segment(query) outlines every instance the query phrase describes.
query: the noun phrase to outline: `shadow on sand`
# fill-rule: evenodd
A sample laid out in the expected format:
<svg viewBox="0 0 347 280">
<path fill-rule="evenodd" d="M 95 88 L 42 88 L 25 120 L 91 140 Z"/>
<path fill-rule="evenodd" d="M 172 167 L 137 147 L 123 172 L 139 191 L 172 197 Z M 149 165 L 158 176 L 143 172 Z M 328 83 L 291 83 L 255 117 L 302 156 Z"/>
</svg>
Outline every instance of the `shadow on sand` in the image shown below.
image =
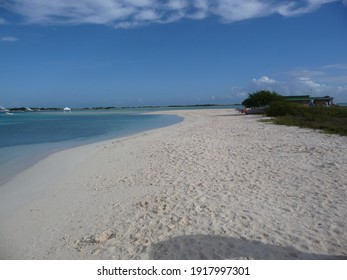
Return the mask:
<svg viewBox="0 0 347 280">
<path fill-rule="evenodd" d="M 245 114 L 239 113 L 230 113 L 232 114 L 217 115 L 214 116 L 216 117 L 238 117 L 245 116 Z"/>
<path fill-rule="evenodd" d="M 210 260 L 233 259 L 249 259 L 286 260 L 292 260 L 296 259 L 303 260 L 312 260 L 316 259 L 325 260 L 330 260 L 347 259 L 347 255 L 336 256 L 334 255 L 324 255 L 301 252 L 293 247 L 287 246 L 288 247 L 282 246 L 266 244 L 256 241 L 250 241 L 228 237 L 224 237 L 209 235 L 192 235 L 177 237 L 152 245 L 150 251 L 150 259 L 161 260 Z"/>
</svg>

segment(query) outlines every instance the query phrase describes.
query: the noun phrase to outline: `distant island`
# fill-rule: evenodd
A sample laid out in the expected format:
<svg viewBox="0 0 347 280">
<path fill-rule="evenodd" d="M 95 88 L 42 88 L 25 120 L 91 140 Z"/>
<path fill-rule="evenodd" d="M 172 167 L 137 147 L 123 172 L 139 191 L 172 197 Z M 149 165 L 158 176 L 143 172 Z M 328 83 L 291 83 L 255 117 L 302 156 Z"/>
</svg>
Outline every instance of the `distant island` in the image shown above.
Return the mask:
<svg viewBox="0 0 347 280">
<path fill-rule="evenodd" d="M 79 110 L 102 110 L 123 109 L 143 109 L 164 108 L 175 108 L 208 107 L 214 107 L 235 106 L 243 106 L 240 104 L 195 104 L 191 105 L 170 105 L 164 106 L 166 105 L 150 106 L 121 106 L 123 107 L 108 106 L 102 107 L 104 106 L 94 107 L 74 108 L 72 109 Z M 9 108 L 7 109 L 11 112 L 30 112 L 51 111 L 63 111 L 64 108 L 56 107 L 30 107 L 32 108 L 26 107 L 15 107 L 13 108 Z"/>
</svg>

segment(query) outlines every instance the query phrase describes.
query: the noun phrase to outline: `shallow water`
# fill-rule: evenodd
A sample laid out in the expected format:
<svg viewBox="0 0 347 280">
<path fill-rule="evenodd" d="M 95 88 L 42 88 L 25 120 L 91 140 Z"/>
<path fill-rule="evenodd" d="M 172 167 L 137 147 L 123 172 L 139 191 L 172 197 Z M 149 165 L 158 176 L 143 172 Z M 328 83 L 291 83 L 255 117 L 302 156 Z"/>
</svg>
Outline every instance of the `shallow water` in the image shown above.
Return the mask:
<svg viewBox="0 0 347 280">
<path fill-rule="evenodd" d="M 13 115 L 0 114 L 0 186 L 16 174 L 52 153 L 72 147 L 113 138 L 122 137 L 140 132 L 173 124 L 182 120 L 182 118 L 172 115 L 151 115 L 141 114 L 142 110 L 128 110 L 86 111 L 81 110 L 69 113 L 57 112 L 34 112 L 16 113 Z"/>
</svg>

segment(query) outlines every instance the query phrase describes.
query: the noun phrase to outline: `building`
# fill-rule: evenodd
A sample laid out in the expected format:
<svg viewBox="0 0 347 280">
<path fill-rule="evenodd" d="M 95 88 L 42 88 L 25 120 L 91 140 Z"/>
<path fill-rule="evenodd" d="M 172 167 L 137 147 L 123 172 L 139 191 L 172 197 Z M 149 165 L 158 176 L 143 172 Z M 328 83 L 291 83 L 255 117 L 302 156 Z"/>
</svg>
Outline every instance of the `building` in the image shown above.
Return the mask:
<svg viewBox="0 0 347 280">
<path fill-rule="evenodd" d="M 299 95 L 297 96 L 284 96 L 286 100 L 292 102 L 308 106 L 329 106 L 333 105 L 333 100 L 334 98 L 329 96 L 319 97 L 310 97 L 310 95 Z"/>
</svg>

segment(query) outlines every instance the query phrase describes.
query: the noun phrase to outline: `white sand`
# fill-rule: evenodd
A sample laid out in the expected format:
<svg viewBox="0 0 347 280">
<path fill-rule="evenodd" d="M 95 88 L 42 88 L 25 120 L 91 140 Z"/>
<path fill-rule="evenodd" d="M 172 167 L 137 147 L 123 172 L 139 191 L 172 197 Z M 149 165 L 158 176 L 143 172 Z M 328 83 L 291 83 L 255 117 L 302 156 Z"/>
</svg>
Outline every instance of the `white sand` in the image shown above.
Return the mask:
<svg viewBox="0 0 347 280">
<path fill-rule="evenodd" d="M 233 109 L 179 111 L 175 113 L 185 116 L 185 121 L 179 124 L 130 137 L 77 148 L 55 154 L 17 176 L 0 189 L 2 219 L 0 221 L 0 257 L 7 259 L 326 259 L 347 258 L 347 137 L 320 134 L 312 130 L 281 126 L 258 122 L 259 116 L 241 116 Z M 7 204 L 18 195 L 24 193 L 24 197 Z"/>
</svg>

